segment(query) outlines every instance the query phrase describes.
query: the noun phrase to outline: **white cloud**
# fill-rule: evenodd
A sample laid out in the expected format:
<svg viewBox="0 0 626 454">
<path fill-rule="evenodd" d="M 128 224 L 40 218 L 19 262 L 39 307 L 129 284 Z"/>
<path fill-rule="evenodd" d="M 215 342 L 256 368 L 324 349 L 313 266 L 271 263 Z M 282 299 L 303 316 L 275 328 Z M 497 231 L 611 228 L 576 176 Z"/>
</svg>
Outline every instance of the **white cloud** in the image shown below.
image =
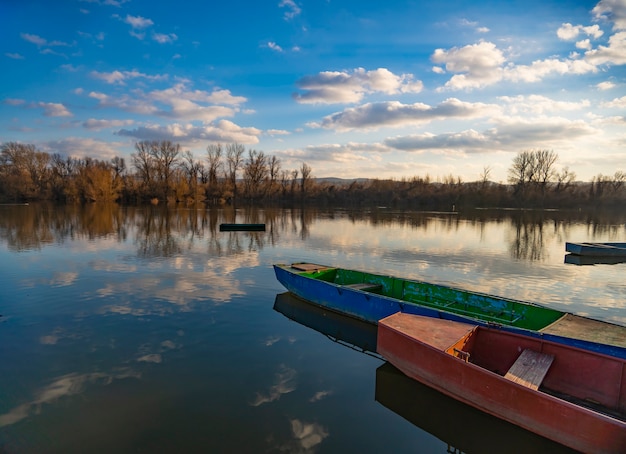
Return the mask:
<svg viewBox="0 0 626 454">
<path fill-rule="evenodd" d="M 600 90 L 607 90 L 617 87 L 615 86 L 617 85 L 610 81 L 607 81 L 599 83 L 595 86 Z"/>
<path fill-rule="evenodd" d="M 270 129 L 266 131 L 265 130 L 265 134 L 270 136 L 283 135 L 289 135 L 290 133 L 289 131 L 276 129 Z"/>
<path fill-rule="evenodd" d="M 456 74 L 446 83 L 444 88 L 456 90 L 463 89 L 477 88 L 495 83 L 502 79 L 502 70 L 501 65 L 505 62 L 505 58 L 502 52 L 492 43 L 483 41 L 477 44 L 469 45 L 459 48 L 456 47 L 449 50 L 440 49 L 436 49 L 431 58 L 433 62 L 440 64 L 444 64 L 447 71 L 461 74 Z"/>
<path fill-rule="evenodd" d="M 449 50 L 437 49 L 431 58 L 435 63 L 445 64 L 445 69 L 449 72 L 455 73 L 445 85 L 436 91 L 455 90 L 468 90 L 488 86 L 501 81 L 524 82 L 531 83 L 538 82 L 551 74 L 583 74 L 597 72 L 597 68 L 594 62 L 572 58 L 563 60 L 552 58 L 534 61 L 528 65 L 516 65 L 511 62 L 507 66 L 504 54 L 493 43 L 487 42 L 480 43 L 459 48 L 453 48 Z"/>
<path fill-rule="evenodd" d="M 134 90 L 128 94 L 115 97 L 99 92 L 90 92 L 89 97 L 97 99 L 102 107 L 118 108 L 124 111 L 187 121 L 201 121 L 205 123 L 209 123 L 221 117 L 230 117 L 240 110 L 238 105 L 248 100 L 244 97 L 233 96 L 230 91 L 216 88 L 212 93 L 200 90 L 189 90 L 185 83 L 181 82 L 167 89 L 161 90 L 156 90 L 146 93 L 140 90 Z M 126 74 L 113 72 L 100 75 L 111 83 L 129 78 Z M 137 73 L 133 73 L 133 77 L 148 77 Z"/>
<path fill-rule="evenodd" d="M 59 103 L 50 103 L 40 102 L 36 105 L 44 109 L 44 115 L 50 117 L 59 117 L 72 116 L 72 114 L 63 104 Z"/>
<path fill-rule="evenodd" d="M 505 143 L 511 146 L 519 148 L 531 148 L 536 147 L 536 144 L 553 143 L 559 143 L 597 134 L 598 130 L 592 127 L 586 122 L 582 120 L 570 120 L 559 117 L 547 117 L 540 116 L 531 118 L 509 117 L 498 117 L 495 121 L 496 127 L 488 132 L 494 139 L 501 143 Z"/>
<path fill-rule="evenodd" d="M 487 135 L 471 130 L 454 133 L 446 133 L 437 135 L 430 133 L 404 136 L 386 139 L 384 143 L 391 148 L 408 151 L 442 150 L 456 152 L 471 152 L 475 151 L 482 152 L 487 145 L 490 138 Z"/>
<path fill-rule="evenodd" d="M 437 134 L 425 133 L 417 135 L 411 135 L 385 139 L 384 144 L 392 148 L 411 152 L 434 151 L 450 153 L 488 153 L 496 151 L 505 151 L 512 152 L 521 149 L 536 147 L 538 143 L 542 146 L 554 146 L 569 141 L 591 136 L 597 134 L 598 130 L 581 120 L 572 121 L 557 117 L 536 117 L 532 119 L 517 117 L 498 117 L 495 127 L 485 131 L 479 132 L 472 129 L 460 132 Z"/>
<path fill-rule="evenodd" d="M 503 79 L 515 82 L 528 82 L 526 83 L 539 82 L 544 78 L 552 74 L 557 74 L 561 75 L 568 74 L 584 74 L 597 72 L 596 66 L 583 60 L 570 60 L 546 59 L 532 62 L 530 65 L 517 65 L 505 68 L 503 74 Z"/>
<path fill-rule="evenodd" d="M 45 142 L 41 147 L 54 153 L 59 153 L 63 155 L 79 158 L 89 157 L 102 160 L 109 160 L 116 156 L 121 155 L 120 149 L 127 144 L 111 142 L 105 142 L 89 138 L 75 137 L 69 137 L 62 140 Z"/>
<path fill-rule="evenodd" d="M 155 100 L 166 103 L 171 103 L 177 100 L 187 100 L 208 103 L 223 104 L 237 106 L 247 101 L 246 97 L 237 96 L 233 96 L 229 90 L 223 89 L 216 89 L 212 92 L 208 92 L 200 90 L 196 90 L 192 91 L 188 90 L 185 83 L 178 83 L 170 88 L 163 90 L 156 90 L 149 93 L 149 98 Z"/>
<path fill-rule="evenodd" d="M 91 118 L 83 122 L 83 127 L 90 130 L 100 130 L 110 128 L 118 128 L 124 126 L 132 125 L 135 122 L 132 120 L 117 120 L 95 119 Z"/>
<path fill-rule="evenodd" d="M 575 111 L 583 109 L 591 105 L 590 100 L 583 100 L 575 102 L 563 101 L 557 101 L 541 95 L 530 95 L 526 96 L 520 95 L 515 97 L 503 96 L 498 98 L 506 103 L 508 113 L 515 115 L 522 113 L 529 113 L 535 115 L 539 115 L 551 112 Z"/>
<path fill-rule="evenodd" d="M 294 93 L 295 100 L 300 103 L 320 103 L 324 104 L 341 103 L 354 103 L 360 101 L 365 94 L 379 92 L 387 94 L 412 93 L 419 93 L 423 88 L 423 82 L 413 80 L 413 75 L 408 74 L 396 75 L 384 67 L 369 71 L 362 68 L 357 68 L 352 73 L 348 72 L 327 71 L 311 76 L 304 77 L 296 82 L 297 86 L 305 93 Z"/>
<path fill-rule="evenodd" d="M 284 51 L 281 46 L 280 46 L 274 42 L 270 42 L 272 41 L 268 42 L 266 46 L 271 49 L 277 52 L 284 52 Z"/>
<path fill-rule="evenodd" d="M 324 118 L 319 126 L 326 129 L 334 129 L 340 131 L 345 131 L 355 129 L 372 129 L 382 127 L 397 127 L 411 125 L 424 124 L 436 120 L 451 118 L 475 118 L 496 114 L 499 110 L 498 106 L 488 104 L 463 102 L 455 98 L 450 98 L 433 107 L 423 103 L 405 104 L 395 101 L 365 104 L 354 108 L 349 108 Z"/>
<path fill-rule="evenodd" d="M 263 132 L 255 127 L 242 127 L 234 123 L 227 120 L 221 120 L 215 124 L 196 126 L 192 124 L 179 124 L 177 123 L 164 126 L 158 125 L 152 125 L 144 126 L 131 130 L 122 129 L 116 133 L 117 135 L 135 138 L 139 140 L 168 140 L 191 143 L 199 141 L 210 141 L 228 143 L 255 144 L 259 142 L 258 138 Z"/>
<path fill-rule="evenodd" d="M 587 27 L 580 25 L 573 26 L 572 24 L 568 23 L 563 23 L 557 31 L 557 36 L 562 40 L 570 41 L 576 39 L 580 34 L 584 34 L 592 37 L 596 39 L 602 36 L 604 32 L 600 28 L 598 25 L 588 26 Z"/>
<path fill-rule="evenodd" d="M 153 33 L 152 37 L 154 41 L 155 41 L 161 44 L 171 43 L 177 40 L 178 38 L 176 34 L 170 33 L 172 34 Z"/>
<path fill-rule="evenodd" d="M 388 153 L 391 149 L 384 144 L 376 143 L 363 143 L 349 142 L 345 144 L 328 144 L 312 145 L 308 146 L 303 149 L 292 149 L 284 150 L 278 153 L 284 160 L 315 162 L 330 162 L 349 165 L 359 161 L 368 160 L 362 155 L 365 154 L 372 156 L 373 154 Z"/>
<path fill-rule="evenodd" d="M 142 98 L 133 98 L 127 95 L 123 95 L 119 97 L 115 98 L 103 93 L 97 92 L 90 92 L 88 96 L 91 98 L 98 100 L 101 107 L 116 108 L 124 111 L 129 112 L 147 115 L 153 115 L 158 113 L 159 109 L 151 103 Z"/>
<path fill-rule="evenodd" d="M 471 21 L 467 19 L 461 19 L 459 22 L 461 26 L 467 27 L 474 28 L 476 32 L 481 33 L 486 33 L 490 31 L 490 29 L 486 27 L 479 27 L 477 21 Z"/>
<path fill-rule="evenodd" d="M 590 50 L 592 47 L 591 43 L 589 39 L 586 39 L 576 42 L 575 46 L 579 49 Z"/>
<path fill-rule="evenodd" d="M 597 49 L 588 50 L 585 54 L 585 60 L 595 65 L 609 64 L 622 65 L 626 64 L 626 31 L 622 31 L 614 34 L 609 39 L 608 46 L 599 45 Z"/>
<path fill-rule="evenodd" d="M 43 38 L 39 37 L 41 36 L 25 33 L 21 33 L 21 37 L 25 40 L 29 42 L 38 46 L 42 46 L 47 45 L 47 41 Z"/>
<path fill-rule="evenodd" d="M 122 20 L 126 23 L 130 25 L 134 29 L 143 29 L 151 26 L 155 23 L 151 20 L 140 16 L 134 16 L 128 15 Z"/>
<path fill-rule="evenodd" d="M 160 81 L 169 79 L 167 75 L 148 75 L 144 73 L 141 73 L 135 70 L 131 71 L 120 71 L 116 70 L 111 72 L 104 72 L 92 71 L 90 74 L 91 77 L 104 81 L 110 84 L 119 84 L 123 85 L 127 80 L 138 78 L 142 78 L 151 81 Z"/>
<path fill-rule="evenodd" d="M 3 100 L 3 103 L 8 105 L 15 106 L 24 105 L 26 100 L 14 98 L 7 98 Z"/>
<path fill-rule="evenodd" d="M 602 0 L 591 10 L 597 20 L 605 20 L 613 23 L 613 30 L 626 30 L 626 2 L 623 0 Z"/>
<path fill-rule="evenodd" d="M 301 13 L 301 8 L 292 0 L 281 0 L 278 6 L 281 8 L 286 8 L 284 15 L 285 20 L 290 20 L 297 16 Z"/>
<path fill-rule="evenodd" d="M 40 47 L 56 47 L 60 46 L 67 47 L 75 45 L 76 43 L 71 44 L 61 41 L 56 40 L 52 41 L 49 41 L 37 35 L 25 33 L 21 33 L 20 36 L 25 40 Z M 58 55 L 50 49 L 46 49 L 41 52 L 44 53 L 48 53 Z"/>
<path fill-rule="evenodd" d="M 10 53 L 9 52 L 5 53 L 5 55 L 6 57 L 17 60 L 21 60 L 25 58 L 25 57 L 18 53 Z"/>
<path fill-rule="evenodd" d="M 626 109 L 626 96 L 624 96 L 620 98 L 616 98 L 609 102 L 602 103 L 601 105 L 602 107 L 615 108 Z"/>
</svg>

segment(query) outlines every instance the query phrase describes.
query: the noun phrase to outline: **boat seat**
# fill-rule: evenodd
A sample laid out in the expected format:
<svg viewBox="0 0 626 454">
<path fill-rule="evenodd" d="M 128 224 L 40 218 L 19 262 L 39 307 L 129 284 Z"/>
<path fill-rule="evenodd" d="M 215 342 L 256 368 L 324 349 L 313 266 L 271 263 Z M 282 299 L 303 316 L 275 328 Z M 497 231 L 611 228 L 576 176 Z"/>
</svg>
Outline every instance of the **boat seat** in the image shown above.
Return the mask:
<svg viewBox="0 0 626 454">
<path fill-rule="evenodd" d="M 354 284 L 347 284 L 343 286 L 345 287 L 358 290 L 367 291 L 374 291 L 383 289 L 381 284 L 371 283 L 356 283 Z"/>
<path fill-rule="evenodd" d="M 514 382 L 530 388 L 534 390 L 538 390 L 554 359 L 554 355 L 545 354 L 529 349 L 525 349 L 518 358 L 505 375 L 506 378 Z"/>
</svg>

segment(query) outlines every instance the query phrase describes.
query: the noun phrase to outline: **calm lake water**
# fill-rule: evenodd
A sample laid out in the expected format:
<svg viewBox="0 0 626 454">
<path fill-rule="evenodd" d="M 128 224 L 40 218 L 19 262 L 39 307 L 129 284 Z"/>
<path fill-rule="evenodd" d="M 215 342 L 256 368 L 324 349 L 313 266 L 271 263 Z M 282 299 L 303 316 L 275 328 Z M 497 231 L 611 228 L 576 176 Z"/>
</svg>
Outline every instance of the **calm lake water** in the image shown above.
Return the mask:
<svg viewBox="0 0 626 454">
<path fill-rule="evenodd" d="M 389 210 L 207 210 L 92 206 L 84 207 L 0 206 L 0 453 L 167 452 L 272 453 L 276 452 L 361 453 L 399 452 L 567 452 L 564 448 L 449 399 L 403 376 L 367 349 L 376 333 L 371 327 L 322 313 L 288 295 L 275 278 L 271 264 L 310 261 L 416 278 L 541 303 L 548 306 L 626 325 L 626 263 L 585 265 L 565 263 L 564 241 L 626 241 L 626 215 L 520 211 L 474 211 L 468 214 L 405 212 Z M 219 232 L 220 222 L 266 222 L 266 232 Z"/>
</svg>

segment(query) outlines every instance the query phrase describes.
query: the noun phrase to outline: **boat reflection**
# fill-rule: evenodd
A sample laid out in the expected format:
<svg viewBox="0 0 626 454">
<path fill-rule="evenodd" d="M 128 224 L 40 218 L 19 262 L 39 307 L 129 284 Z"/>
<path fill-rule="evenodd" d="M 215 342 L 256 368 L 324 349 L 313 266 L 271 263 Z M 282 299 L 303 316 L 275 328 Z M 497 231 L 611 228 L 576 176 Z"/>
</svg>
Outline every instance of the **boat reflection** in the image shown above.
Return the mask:
<svg viewBox="0 0 626 454">
<path fill-rule="evenodd" d="M 288 318 L 323 334 L 332 340 L 353 349 L 377 356 L 376 351 L 376 344 L 377 330 L 376 326 L 317 306 L 299 298 L 288 291 L 275 296 L 274 310 L 282 314 Z"/>
<path fill-rule="evenodd" d="M 408 377 L 388 362 L 376 369 L 376 383 L 375 400 L 403 418 L 453 447 L 449 452 L 478 453 L 494 452 L 519 453 L 537 453 L 541 452 L 560 453 L 571 453 L 575 451 L 481 411 L 445 395 Z"/>
<path fill-rule="evenodd" d="M 564 264 L 583 265 L 590 265 L 605 264 L 612 265 L 622 263 L 626 263 L 626 257 L 598 256 L 584 256 L 573 254 L 566 254 L 564 257 Z"/>
</svg>

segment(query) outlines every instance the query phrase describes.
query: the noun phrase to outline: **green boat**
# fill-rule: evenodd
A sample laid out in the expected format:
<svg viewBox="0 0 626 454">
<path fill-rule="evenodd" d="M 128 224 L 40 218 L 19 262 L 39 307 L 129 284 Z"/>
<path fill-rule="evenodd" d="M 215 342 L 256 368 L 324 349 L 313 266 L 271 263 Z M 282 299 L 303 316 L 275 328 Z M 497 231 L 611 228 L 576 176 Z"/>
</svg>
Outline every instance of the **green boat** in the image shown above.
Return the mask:
<svg viewBox="0 0 626 454">
<path fill-rule="evenodd" d="M 277 279 L 287 290 L 299 297 L 326 308 L 372 323 L 397 312 L 403 312 L 476 324 L 491 325 L 509 331 L 566 344 L 621 358 L 626 358 L 626 327 L 612 323 L 600 321 L 560 311 L 533 303 L 495 296 L 421 281 L 308 263 L 295 263 L 290 265 L 276 264 L 274 268 Z"/>
</svg>

